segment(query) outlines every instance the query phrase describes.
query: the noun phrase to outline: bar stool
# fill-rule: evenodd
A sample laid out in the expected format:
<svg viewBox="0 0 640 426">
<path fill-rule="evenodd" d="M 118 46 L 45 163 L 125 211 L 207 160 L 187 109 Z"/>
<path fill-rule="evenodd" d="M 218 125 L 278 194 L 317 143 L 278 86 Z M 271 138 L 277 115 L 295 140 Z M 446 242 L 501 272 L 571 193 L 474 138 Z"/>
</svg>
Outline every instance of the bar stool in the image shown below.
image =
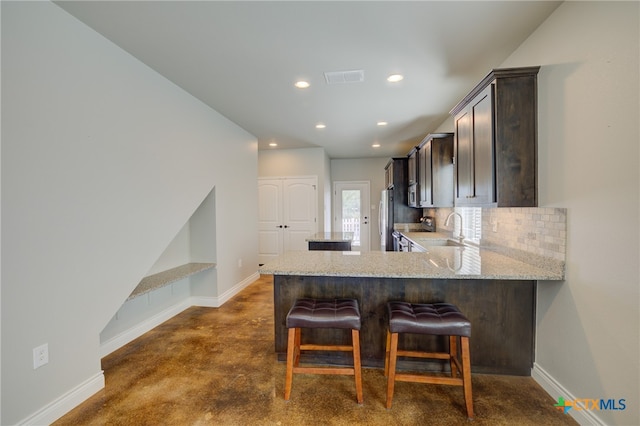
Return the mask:
<svg viewBox="0 0 640 426">
<path fill-rule="evenodd" d="M 308 299 L 297 299 L 286 317 L 286 324 L 288 331 L 287 359 L 285 385 L 285 400 L 289 400 L 291 392 L 293 373 L 344 375 L 354 375 L 355 379 L 357 402 L 363 404 L 360 352 L 360 336 L 361 318 L 357 299 L 342 299 L 320 300 Z M 353 353 L 353 367 L 308 367 L 299 366 L 300 351 L 345 351 Z M 331 345 L 301 344 L 301 328 L 328 328 L 351 329 L 352 339 L 352 345 Z"/>
<path fill-rule="evenodd" d="M 445 303 L 423 304 L 403 302 L 388 302 L 387 307 L 389 326 L 387 332 L 385 362 L 385 374 L 388 378 L 386 407 L 391 409 L 395 381 L 414 382 L 463 386 L 467 415 L 470 420 L 474 417 L 473 409 L 469 343 L 471 332 L 471 323 L 458 309 L 455 305 Z M 450 365 L 451 373 L 450 377 L 421 374 L 396 373 L 397 356 L 448 360 Z M 405 350 L 398 349 L 398 339 L 399 333 L 406 333 L 449 336 L 449 352 L 429 352 Z M 460 341 L 461 355 L 461 361 L 458 356 L 458 340 Z"/>
</svg>

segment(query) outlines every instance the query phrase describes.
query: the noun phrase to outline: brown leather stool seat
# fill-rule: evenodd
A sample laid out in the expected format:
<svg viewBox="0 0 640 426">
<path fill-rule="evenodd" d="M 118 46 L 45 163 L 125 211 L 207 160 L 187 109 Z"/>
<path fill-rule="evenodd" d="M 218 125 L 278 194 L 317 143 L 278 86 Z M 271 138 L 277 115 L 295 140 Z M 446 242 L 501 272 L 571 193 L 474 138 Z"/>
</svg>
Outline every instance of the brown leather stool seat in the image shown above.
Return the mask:
<svg viewBox="0 0 640 426">
<path fill-rule="evenodd" d="M 444 303 L 423 304 L 397 301 L 387 303 L 388 326 L 385 359 L 385 374 L 388 378 L 386 407 L 391 408 L 395 381 L 417 382 L 424 383 L 454 385 L 463 387 L 468 419 L 474 418 L 473 410 L 469 342 L 471 331 L 470 321 L 463 315 L 455 305 Z M 421 374 L 412 374 L 396 373 L 397 356 L 409 357 L 441 359 L 449 361 L 451 372 L 450 377 Z M 402 350 L 398 348 L 398 333 L 407 333 L 449 336 L 449 352 L 429 352 Z M 458 358 L 458 340 L 460 344 L 461 354 Z"/>
<path fill-rule="evenodd" d="M 291 392 L 293 373 L 320 374 L 342 374 L 355 376 L 357 403 L 363 403 L 360 352 L 360 340 L 359 332 L 361 325 L 361 319 L 358 302 L 354 299 L 332 299 L 328 300 L 308 299 L 297 299 L 286 317 L 286 324 L 288 331 L 287 359 L 285 385 L 285 400 L 289 400 Z M 353 353 L 353 367 L 304 367 L 299 365 L 300 357 L 300 351 L 348 351 Z M 301 328 L 328 328 L 351 329 L 352 339 L 352 345 L 329 345 L 301 344 Z"/>
</svg>

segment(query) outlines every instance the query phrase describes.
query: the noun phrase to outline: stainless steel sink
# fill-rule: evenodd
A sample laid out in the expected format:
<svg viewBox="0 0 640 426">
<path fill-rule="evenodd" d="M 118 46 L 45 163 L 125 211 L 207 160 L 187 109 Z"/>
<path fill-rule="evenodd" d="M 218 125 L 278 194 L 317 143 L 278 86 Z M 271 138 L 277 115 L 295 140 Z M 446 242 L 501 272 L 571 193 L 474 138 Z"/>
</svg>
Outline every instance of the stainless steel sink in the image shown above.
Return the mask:
<svg viewBox="0 0 640 426">
<path fill-rule="evenodd" d="M 443 246 L 458 247 L 462 247 L 465 245 L 458 242 L 451 240 L 426 239 L 420 239 L 419 244 L 425 247 L 434 246 Z"/>
</svg>

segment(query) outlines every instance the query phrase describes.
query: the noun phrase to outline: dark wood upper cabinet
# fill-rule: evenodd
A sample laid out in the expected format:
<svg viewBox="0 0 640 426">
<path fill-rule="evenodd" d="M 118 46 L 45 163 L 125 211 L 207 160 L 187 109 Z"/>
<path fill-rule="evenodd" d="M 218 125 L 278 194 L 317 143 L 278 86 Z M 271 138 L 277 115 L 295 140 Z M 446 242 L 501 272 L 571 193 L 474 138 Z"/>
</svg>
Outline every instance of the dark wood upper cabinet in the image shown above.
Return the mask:
<svg viewBox="0 0 640 426">
<path fill-rule="evenodd" d="M 450 112 L 454 117 L 455 136 L 454 141 L 454 201 L 456 206 L 529 207 L 537 207 L 537 74 L 540 67 L 494 69 Z"/>
<path fill-rule="evenodd" d="M 454 182 L 453 151 L 454 133 L 429 134 L 421 143 L 418 147 L 418 175 L 419 197 L 419 207 L 451 207 L 455 204 L 453 199 L 454 193 L 453 186 Z"/>
<path fill-rule="evenodd" d="M 416 147 L 409 152 L 408 157 L 408 205 L 411 207 L 419 207 L 418 180 L 419 171 L 418 156 L 418 148 Z"/>
<path fill-rule="evenodd" d="M 391 159 L 387 164 L 385 168 L 385 188 L 388 189 L 393 188 L 394 184 L 393 177 L 393 162 Z"/>
<path fill-rule="evenodd" d="M 418 182 L 417 173 L 418 172 L 417 161 L 418 161 L 417 148 L 414 148 L 409 152 L 408 157 L 408 181 L 409 185 L 414 184 Z"/>
</svg>

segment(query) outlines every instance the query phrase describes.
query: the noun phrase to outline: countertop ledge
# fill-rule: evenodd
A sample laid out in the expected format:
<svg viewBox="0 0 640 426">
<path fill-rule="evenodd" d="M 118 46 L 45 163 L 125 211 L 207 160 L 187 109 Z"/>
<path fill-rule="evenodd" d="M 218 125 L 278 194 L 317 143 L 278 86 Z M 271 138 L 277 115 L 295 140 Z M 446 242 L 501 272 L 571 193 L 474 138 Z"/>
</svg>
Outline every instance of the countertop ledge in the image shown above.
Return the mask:
<svg viewBox="0 0 640 426">
<path fill-rule="evenodd" d="M 127 300 L 129 300 L 175 282 L 202 271 L 216 267 L 216 263 L 189 263 L 145 277 L 141 281 L 130 295 Z"/>
<path fill-rule="evenodd" d="M 510 257 L 493 249 L 470 246 L 459 247 L 433 246 L 427 248 L 428 252 L 385 252 L 377 251 L 367 252 L 295 251 L 287 252 L 262 266 L 259 270 L 260 274 L 316 276 L 369 277 L 404 278 L 526 280 L 546 280 L 555 281 L 564 279 L 564 265 L 556 261 L 538 261 L 534 264 Z M 440 238 L 434 233 L 431 237 Z"/>
</svg>

